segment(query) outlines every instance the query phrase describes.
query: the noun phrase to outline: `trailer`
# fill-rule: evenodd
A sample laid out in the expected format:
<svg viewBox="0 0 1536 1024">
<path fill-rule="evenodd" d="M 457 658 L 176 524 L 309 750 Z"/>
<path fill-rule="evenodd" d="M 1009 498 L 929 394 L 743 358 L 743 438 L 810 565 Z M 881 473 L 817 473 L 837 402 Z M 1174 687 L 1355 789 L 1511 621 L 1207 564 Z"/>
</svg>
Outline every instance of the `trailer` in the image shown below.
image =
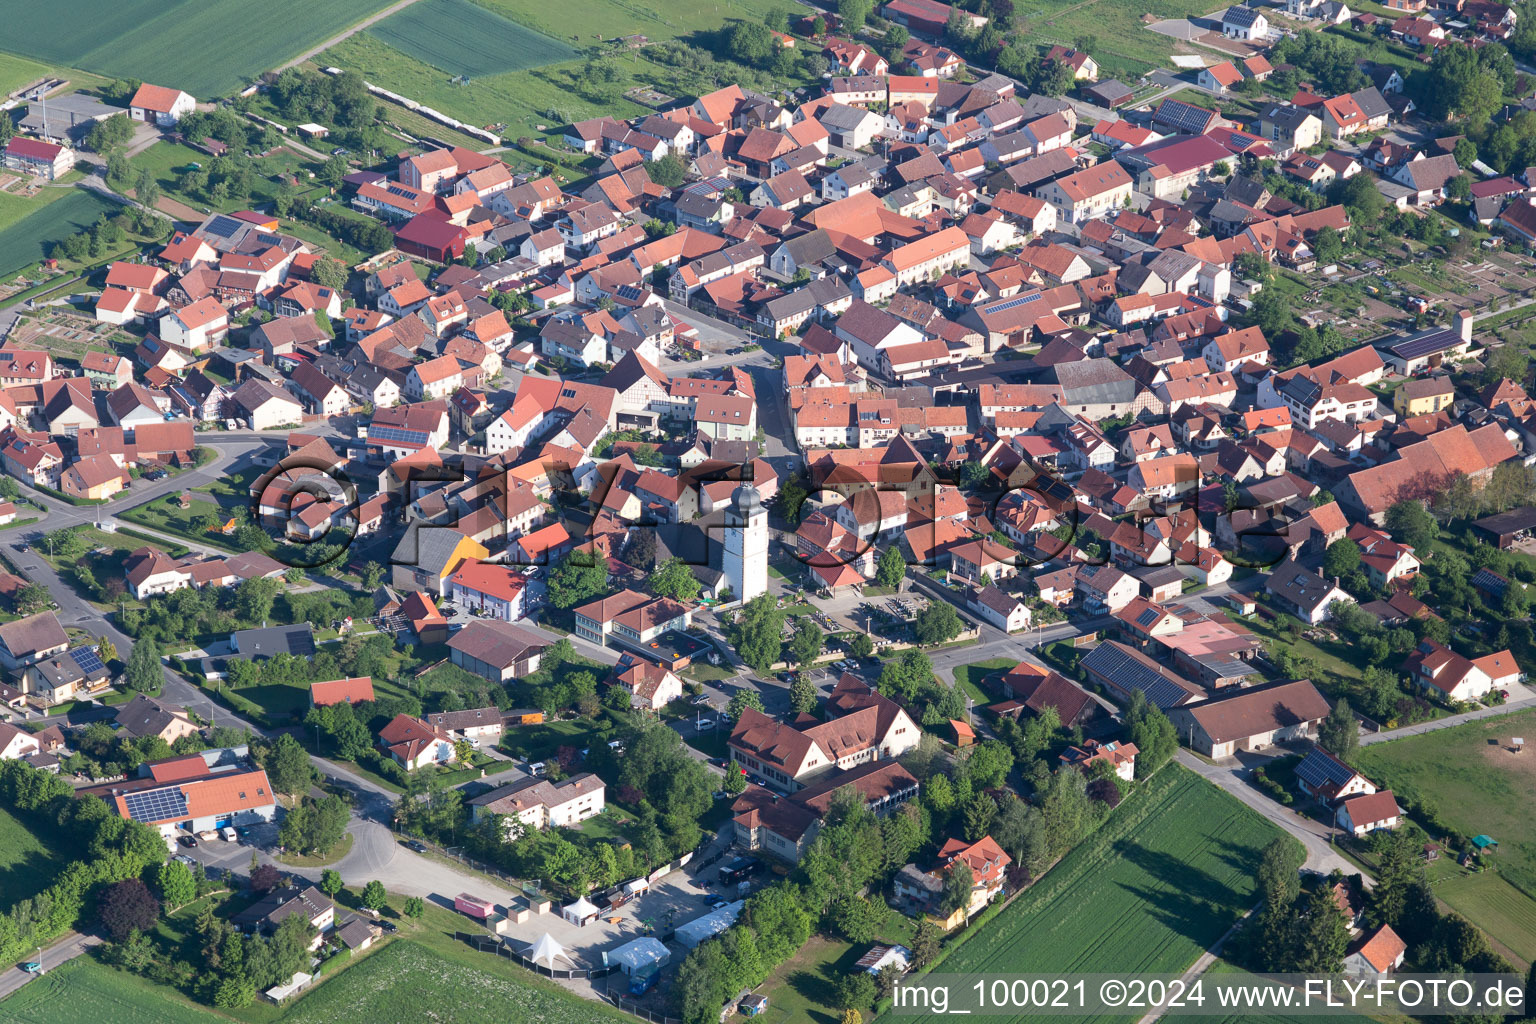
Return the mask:
<svg viewBox="0 0 1536 1024">
<path fill-rule="evenodd" d="M 494 903 L 466 893 L 461 893 L 455 897 L 454 904 L 456 910 L 483 922 L 487 920 L 494 912 L 495 907 Z"/>
</svg>

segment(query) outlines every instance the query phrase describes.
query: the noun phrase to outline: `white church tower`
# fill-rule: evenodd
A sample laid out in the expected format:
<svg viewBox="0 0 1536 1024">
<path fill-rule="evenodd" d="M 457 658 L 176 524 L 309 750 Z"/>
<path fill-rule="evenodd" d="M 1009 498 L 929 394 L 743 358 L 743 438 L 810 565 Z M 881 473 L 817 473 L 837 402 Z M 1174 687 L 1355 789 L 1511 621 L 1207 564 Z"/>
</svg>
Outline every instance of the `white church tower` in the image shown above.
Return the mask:
<svg viewBox="0 0 1536 1024">
<path fill-rule="evenodd" d="M 743 483 L 733 493 L 730 505 L 725 510 L 724 550 L 721 568 L 734 599 L 743 603 L 767 592 L 767 557 L 768 547 L 767 512 L 762 506 L 758 492 L 752 485 Z"/>
</svg>

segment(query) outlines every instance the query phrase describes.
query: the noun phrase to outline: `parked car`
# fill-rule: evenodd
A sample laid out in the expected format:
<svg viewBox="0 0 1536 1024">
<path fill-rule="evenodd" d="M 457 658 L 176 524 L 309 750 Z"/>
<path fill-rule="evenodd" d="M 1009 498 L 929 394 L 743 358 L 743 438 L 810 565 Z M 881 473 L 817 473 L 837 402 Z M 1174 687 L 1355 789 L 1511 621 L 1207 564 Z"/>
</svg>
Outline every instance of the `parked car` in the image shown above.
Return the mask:
<svg viewBox="0 0 1536 1024">
<path fill-rule="evenodd" d="M 177 838 L 180 844 L 189 848 L 198 846 L 198 839 L 196 835 L 186 834 Z"/>
<path fill-rule="evenodd" d="M 720 908 L 728 905 L 729 901 L 717 894 L 712 893 L 707 896 L 705 901 L 711 908 Z"/>
<path fill-rule="evenodd" d="M 428 849 L 422 842 L 415 840 L 411 840 L 406 843 L 407 848 L 416 853 L 422 854 L 427 853 Z"/>
<path fill-rule="evenodd" d="M 394 923 L 387 920 L 381 920 L 377 922 L 382 930 L 388 933 L 393 933 L 397 931 L 397 927 Z"/>
<path fill-rule="evenodd" d="M 228 842 L 234 842 L 238 843 L 239 837 L 236 831 L 233 827 L 225 826 L 219 830 L 219 834 L 222 839 Z"/>
</svg>

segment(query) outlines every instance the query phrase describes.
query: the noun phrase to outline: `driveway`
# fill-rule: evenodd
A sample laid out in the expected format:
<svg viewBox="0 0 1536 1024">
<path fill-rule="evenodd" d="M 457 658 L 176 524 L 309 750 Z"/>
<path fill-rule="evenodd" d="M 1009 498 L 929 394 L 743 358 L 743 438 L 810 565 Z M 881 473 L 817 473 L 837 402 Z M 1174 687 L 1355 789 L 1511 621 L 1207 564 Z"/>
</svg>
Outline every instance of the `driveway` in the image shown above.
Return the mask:
<svg viewBox="0 0 1536 1024">
<path fill-rule="evenodd" d="M 1326 874 L 1337 868 L 1345 874 L 1357 873 L 1360 869 L 1339 854 L 1332 846 L 1332 837 L 1340 834 L 1338 830 L 1283 806 L 1251 785 L 1252 767 L 1236 758 L 1213 764 L 1184 749 L 1177 752 L 1178 761 L 1260 813 L 1300 841 L 1306 849 L 1305 867 Z"/>
</svg>

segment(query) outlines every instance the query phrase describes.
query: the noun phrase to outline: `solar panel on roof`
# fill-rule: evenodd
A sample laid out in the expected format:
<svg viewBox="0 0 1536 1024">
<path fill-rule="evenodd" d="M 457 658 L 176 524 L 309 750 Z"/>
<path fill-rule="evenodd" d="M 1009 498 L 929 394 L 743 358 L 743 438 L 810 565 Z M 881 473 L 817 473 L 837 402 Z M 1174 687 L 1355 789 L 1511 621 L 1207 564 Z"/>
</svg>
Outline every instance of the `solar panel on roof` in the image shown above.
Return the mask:
<svg viewBox="0 0 1536 1024">
<path fill-rule="evenodd" d="M 243 222 L 234 219 L 226 216 L 216 216 L 205 224 L 202 231 L 222 237 L 230 237 L 242 228 Z"/>
<path fill-rule="evenodd" d="M 96 671 L 106 669 L 96 650 L 87 646 L 70 651 L 70 655 L 82 671 L 88 674 Z"/>
<path fill-rule="evenodd" d="M 987 312 L 992 313 L 1005 311 L 1037 301 L 1041 298 L 1041 293 L 1035 292 L 1030 294 L 1013 297 L 997 305 L 988 307 Z"/>
<path fill-rule="evenodd" d="M 1126 690 L 1141 690 L 1149 702 L 1163 709 L 1174 706 L 1189 696 L 1186 690 L 1175 682 L 1115 646 L 1101 645 L 1093 650 L 1083 661 L 1083 665 L 1114 681 L 1116 685 Z"/>
<path fill-rule="evenodd" d="M 1353 770 L 1334 759 L 1314 749 L 1296 766 L 1295 773 L 1298 779 L 1315 788 L 1330 782 L 1341 785 L 1349 780 L 1354 774 Z"/>
<path fill-rule="evenodd" d="M 1176 100 L 1164 100 L 1153 117 L 1155 121 L 1175 127 L 1180 131 L 1193 135 L 1202 134 L 1214 115 L 1212 111 Z"/>
<path fill-rule="evenodd" d="M 1144 626 L 1149 626 L 1156 622 L 1160 616 L 1156 610 L 1150 608 L 1143 611 L 1137 618 L 1137 624 Z"/>
<path fill-rule="evenodd" d="M 178 785 L 165 788 L 125 794 L 124 803 L 131 820 L 143 822 L 161 821 L 188 816 L 188 807 L 184 793 Z"/>
<path fill-rule="evenodd" d="M 1414 358 L 1453 348 L 1461 343 L 1460 334 L 1450 330 L 1440 330 L 1422 337 L 1412 338 L 1391 346 L 1390 351 L 1401 358 Z"/>
<path fill-rule="evenodd" d="M 370 439 L 422 445 L 426 443 L 429 437 L 428 432 L 393 426 L 379 426 L 370 428 L 369 434 Z"/>
</svg>

